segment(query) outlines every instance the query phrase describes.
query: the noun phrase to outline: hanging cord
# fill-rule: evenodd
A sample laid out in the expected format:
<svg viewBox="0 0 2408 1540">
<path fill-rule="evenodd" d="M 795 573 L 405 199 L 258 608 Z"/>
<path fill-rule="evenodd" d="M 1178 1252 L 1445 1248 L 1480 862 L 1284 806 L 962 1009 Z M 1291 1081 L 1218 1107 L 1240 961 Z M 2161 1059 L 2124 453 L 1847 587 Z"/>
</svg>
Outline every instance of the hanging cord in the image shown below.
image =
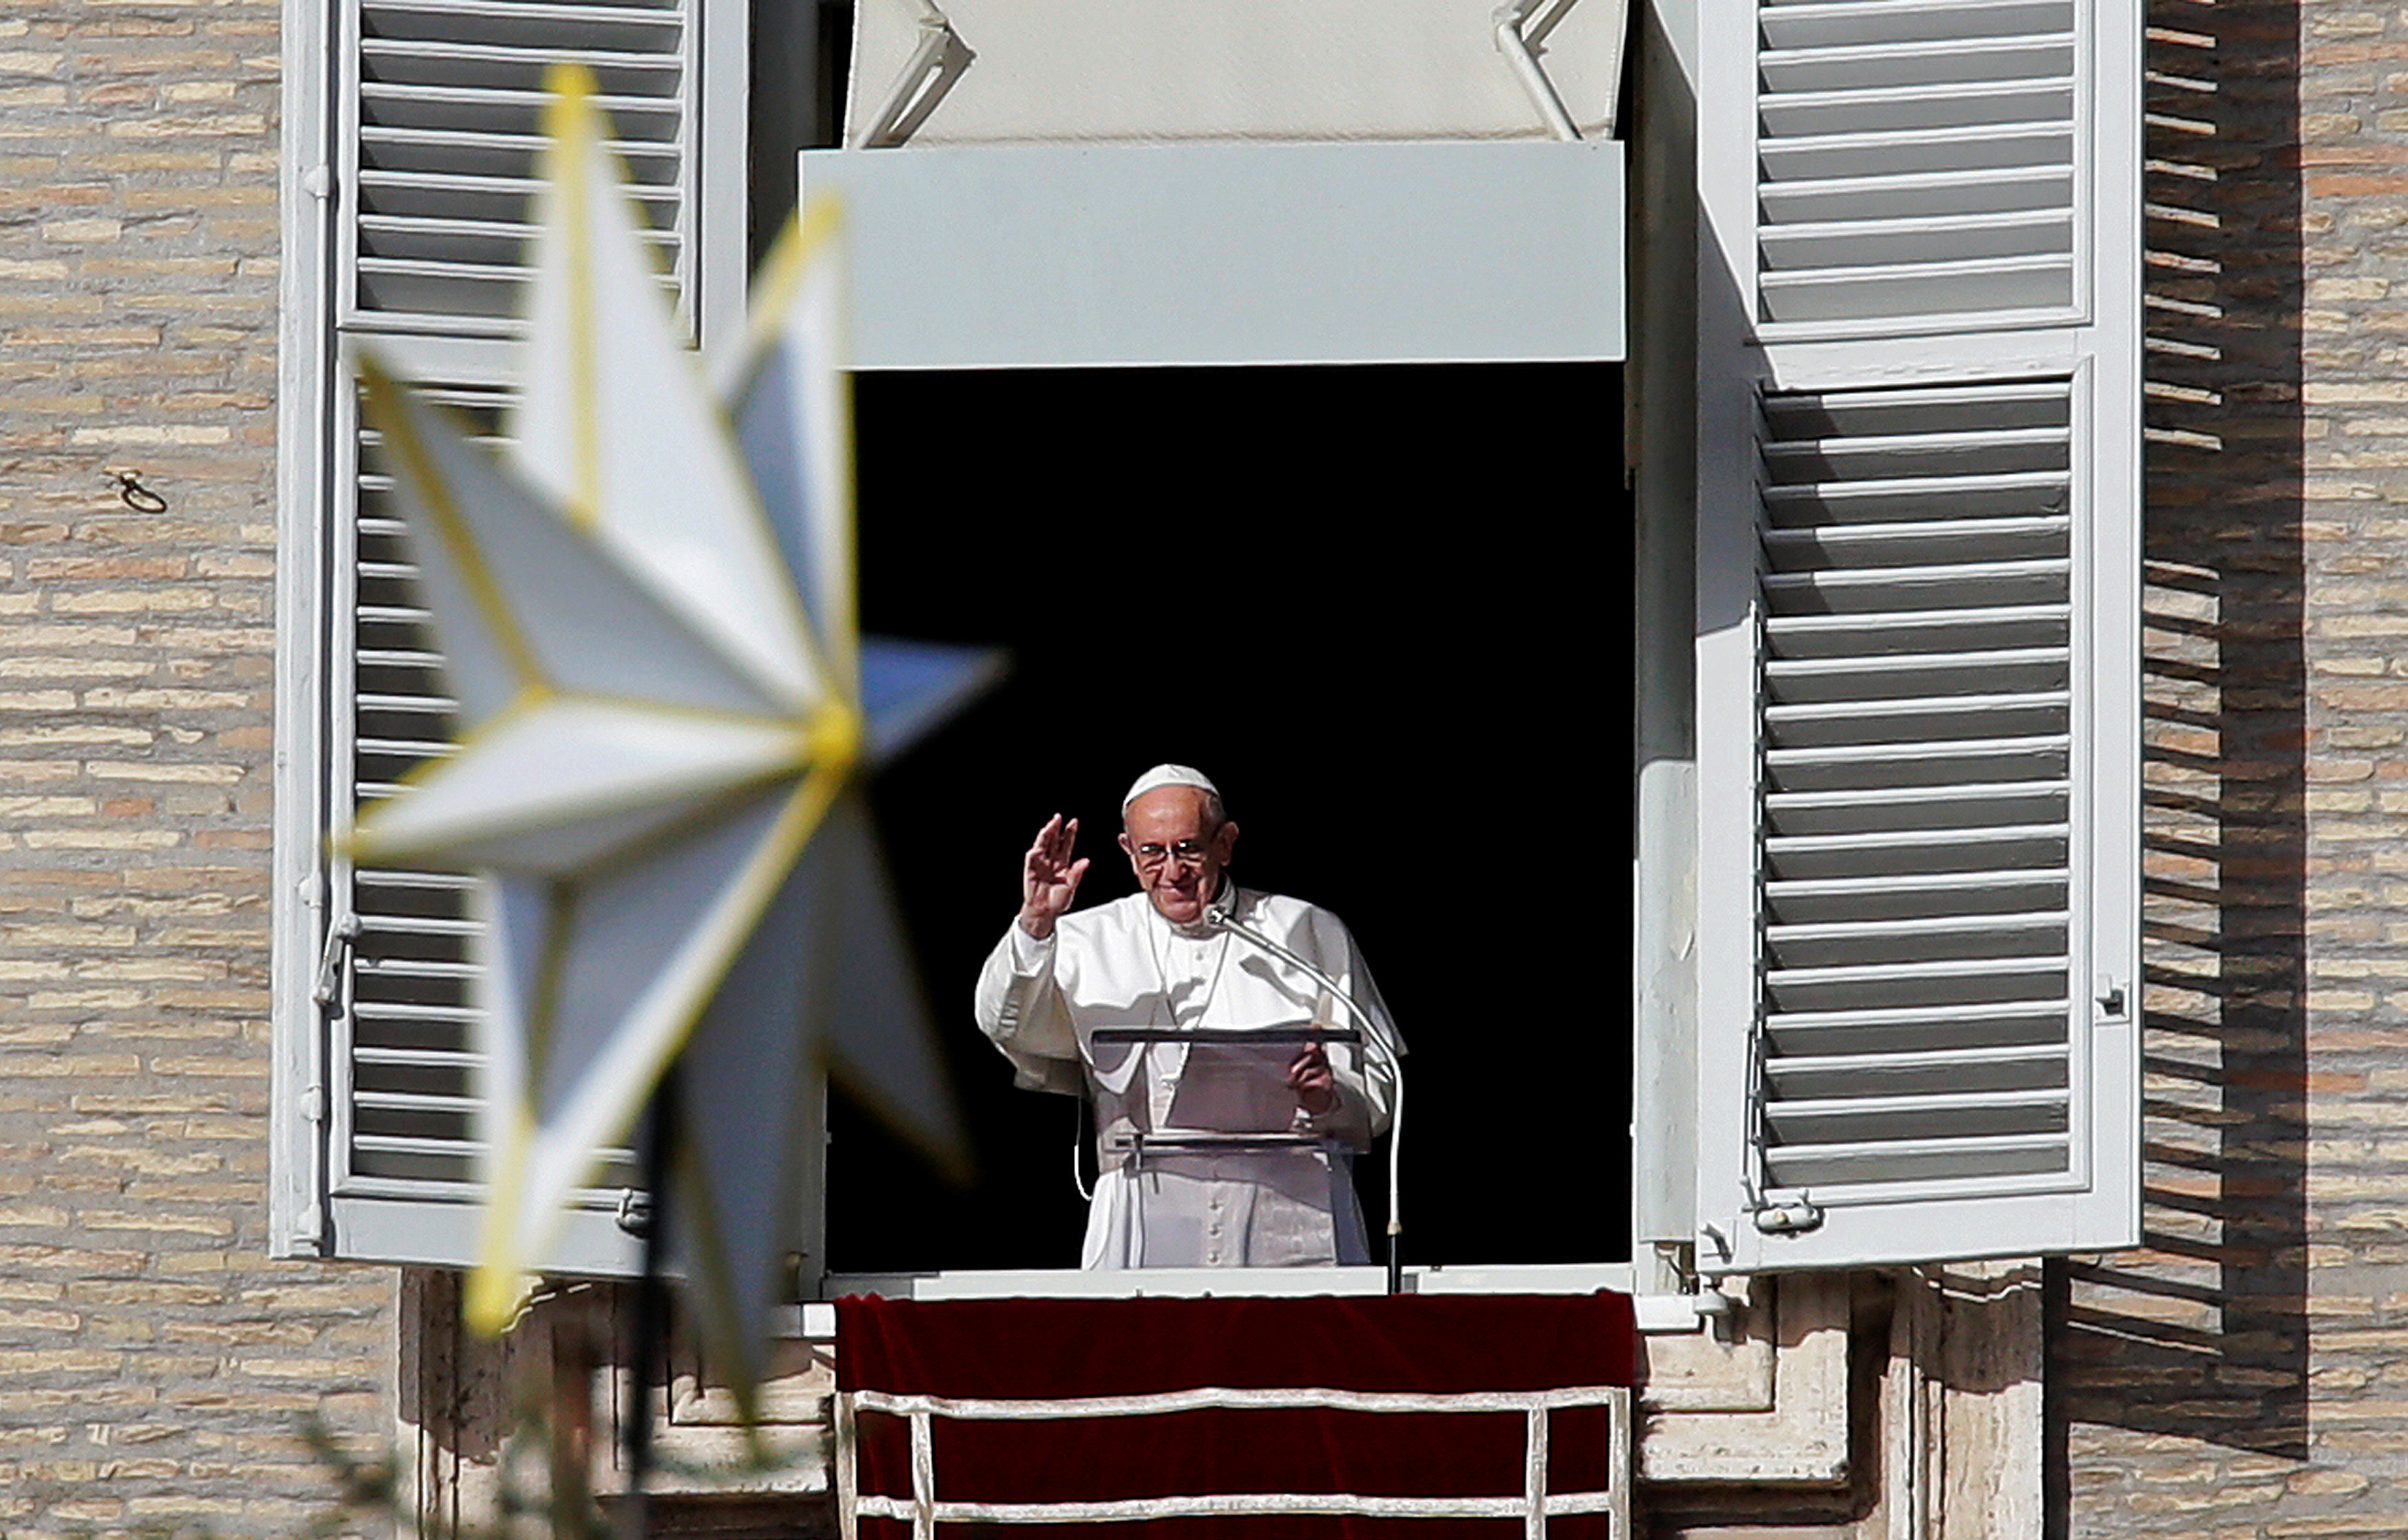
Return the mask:
<svg viewBox="0 0 2408 1540">
<path fill-rule="evenodd" d="M 1387 1281 L 1390 1293 L 1402 1292 L 1400 1180 L 1400 1162 L 1405 1106 L 1405 1080 L 1399 1057 L 1388 1044 L 1367 1030 L 1366 1040 L 1378 1040 L 1381 1053 L 1387 1059 L 1393 1084 L 1393 1104 L 1389 1137 L 1387 1248 Z"/>
<path fill-rule="evenodd" d="M 1085 1178 L 1083 1151 L 1087 1142 L 1086 1119 L 1087 1098 L 1082 1094 L 1074 1098 L 1074 1137 L 1071 1147 L 1073 1183 L 1082 1201 L 1092 1202 L 1094 1191 Z"/>
<path fill-rule="evenodd" d="M 643 1186 L 651 1200 L 642 1240 L 641 1264 L 630 1355 L 633 1385 L 624 1433 L 623 1456 L 626 1472 L 626 1492 L 617 1517 L 616 1540 L 645 1540 L 651 1532 L 648 1484 L 655 1461 L 653 1409 L 654 1373 L 665 1356 L 669 1336 L 668 1262 L 669 1191 L 673 1144 L 678 1137 L 679 1068 L 673 1059 L 653 1088 L 643 1119 L 641 1159 Z"/>
</svg>

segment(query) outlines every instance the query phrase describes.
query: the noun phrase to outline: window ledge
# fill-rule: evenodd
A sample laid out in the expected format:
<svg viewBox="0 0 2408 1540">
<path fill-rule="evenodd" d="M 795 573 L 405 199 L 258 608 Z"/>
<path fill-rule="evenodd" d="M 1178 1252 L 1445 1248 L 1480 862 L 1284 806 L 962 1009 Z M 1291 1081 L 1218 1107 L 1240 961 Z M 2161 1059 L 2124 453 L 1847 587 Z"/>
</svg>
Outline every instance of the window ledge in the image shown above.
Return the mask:
<svg viewBox="0 0 2408 1540">
<path fill-rule="evenodd" d="M 1363 1267 L 972 1271 L 828 1276 L 821 1291 L 830 1299 L 850 1293 L 924 1300 L 1232 1296 L 1371 1295 L 1387 1291 L 1383 1268 Z M 1632 1291 L 1634 1271 L 1628 1262 L 1583 1265 L 1513 1265 L 1405 1269 L 1404 1290 L 1416 1293 L 1583 1293 L 1599 1290 Z M 1639 1329 L 1644 1335 L 1698 1333 L 1703 1319 L 1690 1295 L 1647 1294 L 1633 1296 Z M 824 1339 L 834 1332 L 833 1306 L 817 1303 L 798 1306 L 781 1326 L 783 1334 Z"/>
</svg>

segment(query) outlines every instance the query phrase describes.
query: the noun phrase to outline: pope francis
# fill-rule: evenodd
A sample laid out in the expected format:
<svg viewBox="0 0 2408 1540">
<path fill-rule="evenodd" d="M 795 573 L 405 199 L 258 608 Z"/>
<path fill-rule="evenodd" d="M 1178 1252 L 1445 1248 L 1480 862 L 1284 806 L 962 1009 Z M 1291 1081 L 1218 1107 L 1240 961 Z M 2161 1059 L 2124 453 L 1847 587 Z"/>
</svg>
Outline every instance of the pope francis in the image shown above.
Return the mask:
<svg viewBox="0 0 2408 1540">
<path fill-rule="evenodd" d="M 1074 856 L 1078 820 L 1050 818 L 1024 856 L 1022 909 L 981 972 L 976 1001 L 980 1027 L 1015 1066 L 1022 1086 L 1088 1095 L 1096 1105 L 1097 1174 L 1082 1259 L 1086 1268 L 1303 1265 L 1371 1262 L 1351 1172 L 1352 1157 L 1387 1126 L 1395 1105 L 1401 1043 L 1346 927 L 1330 912 L 1294 899 L 1240 889 L 1225 877 L 1239 833 L 1211 781 L 1191 767 L 1164 764 L 1140 776 L 1124 799 L 1120 841 L 1140 891 L 1102 906 L 1070 912 L 1089 860 Z"/>
</svg>

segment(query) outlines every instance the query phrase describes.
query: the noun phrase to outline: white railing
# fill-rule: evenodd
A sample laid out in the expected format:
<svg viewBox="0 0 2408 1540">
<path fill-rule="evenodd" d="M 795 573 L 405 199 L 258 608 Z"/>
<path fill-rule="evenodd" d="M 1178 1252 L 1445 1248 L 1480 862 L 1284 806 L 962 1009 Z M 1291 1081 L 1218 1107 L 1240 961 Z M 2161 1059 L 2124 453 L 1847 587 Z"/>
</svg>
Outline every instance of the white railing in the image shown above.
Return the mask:
<svg viewBox="0 0 2408 1540">
<path fill-rule="evenodd" d="M 1631 1455 L 1630 1390 L 1623 1387 L 1576 1387 L 1530 1391 L 1376 1392 L 1309 1388 L 1249 1389 L 1205 1388 L 1151 1394 L 1042 1400 L 958 1398 L 859 1390 L 836 1395 L 838 1508 L 845 1540 L 857 1540 L 859 1518 L 910 1521 L 914 1540 L 936 1540 L 939 1524 L 1111 1522 L 1189 1517 L 1357 1516 L 1405 1519 L 1522 1519 L 1528 1540 L 1543 1537 L 1552 1516 L 1607 1514 L 1612 1540 L 1628 1540 Z M 1042 1420 L 1142 1416 L 1208 1409 L 1300 1409 L 1378 1413 L 1519 1414 L 1525 1422 L 1522 1491 L 1509 1494 L 1444 1496 L 1370 1496 L 1349 1493 L 1215 1493 L 1111 1500 L 995 1503 L 939 1499 L 934 1458 L 933 1420 Z M 1555 1493 L 1548 1490 L 1550 1419 L 1557 1408 L 1608 1406 L 1612 1490 Z M 908 1420 L 910 1456 L 911 1496 L 863 1495 L 859 1490 L 857 1419 L 861 1413 L 894 1415 Z"/>
</svg>

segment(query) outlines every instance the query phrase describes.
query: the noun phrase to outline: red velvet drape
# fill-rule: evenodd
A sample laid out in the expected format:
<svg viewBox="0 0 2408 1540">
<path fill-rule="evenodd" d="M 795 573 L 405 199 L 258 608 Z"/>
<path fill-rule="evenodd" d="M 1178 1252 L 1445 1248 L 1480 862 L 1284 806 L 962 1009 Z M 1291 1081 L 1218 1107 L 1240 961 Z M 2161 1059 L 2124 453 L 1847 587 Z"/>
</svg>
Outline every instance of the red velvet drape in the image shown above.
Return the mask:
<svg viewBox="0 0 2408 1540">
<path fill-rule="evenodd" d="M 1627 1296 L 1414 1296 L 909 1302 L 853 1297 L 838 1302 L 838 1387 L 964 1398 L 1047 1399 L 1154 1393 L 1190 1388 L 1310 1387 L 1374 1391 L 1503 1391 L 1631 1384 L 1636 1335 Z M 1525 1423 L 1521 1414 L 1213 1409 L 1069 1421 L 968 1422 L 939 1418 L 933 1426 L 937 1494 L 949 1501 L 1030 1502 L 1254 1491 L 1507 1497 L 1523 1491 Z M 999 1535 L 1211 1537 L 1520 1535 L 1521 1521 L 1296 1518 L 1168 1519 L 1144 1524 L 1010 1525 L 983 1532 Z M 1548 1485 L 1553 1491 L 1606 1490 L 1624 1476 L 1608 1468 L 1608 1415 L 1599 1407 L 1552 1413 Z M 860 1428 L 860 1490 L 906 1498 L 910 1490 L 908 1442 L 900 1418 L 865 1414 Z M 1558 1517 L 1549 1530 L 1563 1540 L 1604 1534 L 1602 1518 Z M 865 1538 L 909 1533 L 896 1522 L 864 1520 Z"/>
</svg>

